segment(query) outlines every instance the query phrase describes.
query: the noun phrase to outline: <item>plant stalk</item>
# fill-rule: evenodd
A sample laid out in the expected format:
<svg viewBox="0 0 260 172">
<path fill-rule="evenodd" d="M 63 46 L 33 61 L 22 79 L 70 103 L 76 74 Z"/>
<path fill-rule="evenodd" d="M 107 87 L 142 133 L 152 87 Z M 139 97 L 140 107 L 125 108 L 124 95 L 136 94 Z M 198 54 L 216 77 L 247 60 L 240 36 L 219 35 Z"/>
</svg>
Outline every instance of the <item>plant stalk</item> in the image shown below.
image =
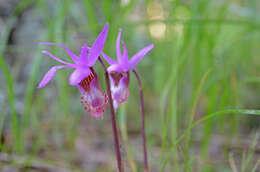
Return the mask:
<svg viewBox="0 0 260 172">
<path fill-rule="evenodd" d="M 108 73 L 106 69 L 106 67 L 102 59 L 99 57 L 98 59 L 102 66 L 105 72 L 106 85 L 108 97 L 109 102 L 110 106 L 110 108 L 112 124 L 114 139 L 114 143 L 116 152 L 117 162 L 118 170 L 119 172 L 123 172 L 123 168 L 121 159 L 119 143 L 117 128 L 116 123 L 115 112 L 114 108 L 113 103 L 111 92 L 109 77 Z"/>
<path fill-rule="evenodd" d="M 136 69 L 134 69 L 133 72 L 135 74 L 138 84 L 140 100 L 141 119 L 141 129 L 143 145 L 143 149 L 144 163 L 144 171 L 147 172 L 149 171 L 148 165 L 147 152 L 146 141 L 145 124 L 144 106 L 143 93 L 141 81 L 140 76 Z"/>
</svg>

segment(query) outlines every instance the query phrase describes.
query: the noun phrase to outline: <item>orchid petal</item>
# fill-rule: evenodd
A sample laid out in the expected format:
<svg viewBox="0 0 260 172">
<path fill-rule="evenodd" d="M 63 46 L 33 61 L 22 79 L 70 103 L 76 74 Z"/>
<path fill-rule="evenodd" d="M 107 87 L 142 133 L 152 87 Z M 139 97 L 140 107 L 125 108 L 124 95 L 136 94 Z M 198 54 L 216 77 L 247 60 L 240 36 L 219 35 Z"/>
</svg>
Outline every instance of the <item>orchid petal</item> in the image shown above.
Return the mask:
<svg viewBox="0 0 260 172">
<path fill-rule="evenodd" d="M 127 74 L 120 79 L 118 84 L 116 86 L 115 82 L 111 82 L 111 87 L 112 97 L 114 101 L 113 104 L 114 102 L 114 108 L 117 109 L 118 105 L 122 103 L 127 100 L 128 97 L 130 93 L 129 92 L 129 88 L 128 90 L 129 84 L 129 74 Z M 114 78 L 110 77 L 111 80 L 114 80 L 112 79 Z"/>
<path fill-rule="evenodd" d="M 81 62 L 86 63 L 87 63 L 87 56 L 89 52 L 90 48 L 88 47 L 86 43 L 82 46 L 80 54 L 80 58 Z"/>
<path fill-rule="evenodd" d="M 101 117 L 104 113 L 107 105 L 108 99 L 107 95 L 100 89 L 98 78 L 94 78 L 91 82 L 89 88 L 91 90 L 87 91 L 84 91 L 81 97 L 81 102 L 85 110 L 87 110 L 90 114 L 92 116 L 96 118 L 97 118 Z"/>
<path fill-rule="evenodd" d="M 123 70 L 122 66 L 118 64 L 114 64 L 110 66 L 107 68 L 107 70 L 109 73 L 114 72 L 122 72 Z"/>
<path fill-rule="evenodd" d="M 136 65 L 148 52 L 154 47 L 153 44 L 150 45 L 144 48 L 135 54 L 130 61 L 130 66 L 129 66 L 131 69 L 135 68 Z"/>
<path fill-rule="evenodd" d="M 56 61 L 61 62 L 59 63 L 67 64 L 67 65 L 71 63 L 69 63 L 64 61 L 59 58 L 58 58 L 49 52 L 47 51 L 42 51 L 42 53 L 48 55 L 49 56 Z"/>
<path fill-rule="evenodd" d="M 67 65 L 63 65 L 61 66 L 55 66 L 53 67 L 47 72 L 38 86 L 38 88 L 41 88 L 47 85 L 51 80 L 58 69 L 61 69 L 67 67 L 72 67 Z"/>
<path fill-rule="evenodd" d="M 109 56 L 102 52 L 101 55 L 102 53 L 102 55 L 105 59 L 110 65 L 114 64 L 118 64 L 116 63 L 118 62 L 113 59 L 109 57 Z"/>
<path fill-rule="evenodd" d="M 121 34 L 122 30 L 120 28 L 120 30 L 117 37 L 116 44 L 116 52 L 117 58 L 119 63 L 121 63 L 121 57 L 122 57 L 120 45 L 121 46 L 120 42 L 121 40 Z"/>
<path fill-rule="evenodd" d="M 76 85 L 80 83 L 83 79 L 89 75 L 91 71 L 90 70 L 89 68 L 83 68 L 85 69 L 81 68 L 76 68 L 72 73 L 70 76 L 69 81 L 70 85 Z"/>
<path fill-rule="evenodd" d="M 94 65 L 97 59 L 102 51 L 103 48 L 106 41 L 108 30 L 108 24 L 107 22 L 104 28 L 98 36 L 94 43 L 93 44 L 88 57 L 88 66 L 90 67 Z"/>
<path fill-rule="evenodd" d="M 121 59 L 123 63 L 124 64 L 128 64 L 128 54 L 126 46 L 124 42 L 122 42 L 124 50 L 123 48 L 123 57 L 122 55 Z"/>
<path fill-rule="evenodd" d="M 59 46 L 63 48 L 67 51 L 68 54 L 75 63 L 78 62 L 79 58 L 73 53 L 69 50 L 69 48 L 64 45 L 57 43 L 50 43 L 46 42 L 42 42 L 39 44 L 48 45 L 55 45 Z"/>
</svg>

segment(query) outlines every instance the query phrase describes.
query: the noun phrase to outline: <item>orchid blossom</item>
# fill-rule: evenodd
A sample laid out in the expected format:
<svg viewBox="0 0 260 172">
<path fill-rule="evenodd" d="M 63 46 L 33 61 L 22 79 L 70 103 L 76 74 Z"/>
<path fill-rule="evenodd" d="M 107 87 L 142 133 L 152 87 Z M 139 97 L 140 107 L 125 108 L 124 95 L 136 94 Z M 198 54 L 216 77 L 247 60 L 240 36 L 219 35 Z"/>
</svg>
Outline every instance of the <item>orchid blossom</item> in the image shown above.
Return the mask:
<svg viewBox="0 0 260 172">
<path fill-rule="evenodd" d="M 148 46 L 142 49 L 138 52 L 129 60 L 128 58 L 128 54 L 126 46 L 124 42 L 122 42 L 123 48 L 123 54 L 121 54 L 121 33 L 122 31 L 120 29 L 116 42 L 116 49 L 117 61 L 109 57 L 109 56 L 102 52 L 102 54 L 105 59 L 110 65 L 107 70 L 110 74 L 111 86 L 112 95 L 113 99 L 113 103 L 116 110 L 117 109 L 119 104 L 120 104 L 125 101 L 126 101 L 129 95 L 129 88 L 128 90 L 129 84 L 129 71 L 134 70 L 136 66 L 143 57 L 153 48 L 153 43 Z"/>
<path fill-rule="evenodd" d="M 91 48 L 87 46 L 86 42 L 83 46 L 82 46 L 79 57 L 73 53 L 65 46 L 61 44 L 55 43 L 51 43 L 43 42 L 40 44 L 49 45 L 56 45 L 64 48 L 75 64 L 72 64 L 64 61 L 59 58 L 55 57 L 54 55 L 47 51 L 43 51 L 42 53 L 47 55 L 59 62 L 63 65 L 54 66 L 47 72 L 40 83 L 38 87 L 41 88 L 50 82 L 54 75 L 58 69 L 67 68 L 73 68 L 75 69 L 69 77 L 69 81 L 70 85 L 77 86 L 80 91 L 82 95 L 81 98 L 81 102 L 83 106 L 93 117 L 97 118 L 103 115 L 107 104 L 107 95 L 101 90 L 99 82 L 98 77 L 93 68 L 93 67 L 101 52 L 103 48 L 106 41 L 108 30 L 108 24 L 106 24 L 104 28 L 98 36 Z"/>
</svg>

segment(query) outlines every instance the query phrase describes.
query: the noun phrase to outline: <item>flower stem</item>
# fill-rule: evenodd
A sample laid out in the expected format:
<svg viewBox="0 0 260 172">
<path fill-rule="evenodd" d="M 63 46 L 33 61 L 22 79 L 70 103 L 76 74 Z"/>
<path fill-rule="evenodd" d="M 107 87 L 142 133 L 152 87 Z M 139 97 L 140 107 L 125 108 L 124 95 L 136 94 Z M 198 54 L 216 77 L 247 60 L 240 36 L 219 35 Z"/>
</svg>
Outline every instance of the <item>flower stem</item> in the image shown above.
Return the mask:
<svg viewBox="0 0 260 172">
<path fill-rule="evenodd" d="M 108 73 L 106 69 L 106 67 L 102 59 L 99 57 L 98 59 L 102 66 L 105 72 L 106 85 L 108 96 L 110 106 L 112 125 L 114 137 L 115 150 L 116 150 L 117 163 L 119 172 L 123 172 L 123 169 L 121 159 L 119 143 L 117 128 L 116 123 L 115 112 L 114 108 L 113 103 L 111 92 L 109 77 Z"/>
<path fill-rule="evenodd" d="M 148 165 L 147 154 L 146 141 L 145 124 L 144 106 L 143 93 L 141 81 L 139 74 L 135 68 L 133 71 L 134 75 L 135 74 L 138 84 L 140 100 L 141 119 L 141 129 L 143 145 L 144 162 L 144 171 L 147 172 L 149 171 Z"/>
</svg>

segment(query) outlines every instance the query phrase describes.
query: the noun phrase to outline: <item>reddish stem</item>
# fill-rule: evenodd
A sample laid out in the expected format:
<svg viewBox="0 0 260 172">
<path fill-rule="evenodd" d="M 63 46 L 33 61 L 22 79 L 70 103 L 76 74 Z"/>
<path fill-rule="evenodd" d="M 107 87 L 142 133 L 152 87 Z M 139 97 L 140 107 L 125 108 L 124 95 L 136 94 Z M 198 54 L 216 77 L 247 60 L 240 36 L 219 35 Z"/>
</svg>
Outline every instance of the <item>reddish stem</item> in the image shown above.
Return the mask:
<svg viewBox="0 0 260 172">
<path fill-rule="evenodd" d="M 143 93 L 141 81 L 140 76 L 136 69 L 134 69 L 133 72 L 135 74 L 138 84 L 140 100 L 141 119 L 141 129 L 143 145 L 144 162 L 144 171 L 147 172 L 149 171 L 148 165 L 147 154 L 146 141 L 145 124 L 144 106 Z"/>
<path fill-rule="evenodd" d="M 114 138 L 114 142 L 116 153 L 118 169 L 119 172 L 123 172 L 123 169 L 121 159 L 119 143 L 117 128 L 116 123 L 115 112 L 114 108 L 113 103 L 111 92 L 109 77 L 108 73 L 106 69 L 106 67 L 102 59 L 99 57 L 98 59 L 102 66 L 105 72 L 106 84 L 106 85 L 108 96 L 110 106 L 112 125 Z"/>
</svg>

